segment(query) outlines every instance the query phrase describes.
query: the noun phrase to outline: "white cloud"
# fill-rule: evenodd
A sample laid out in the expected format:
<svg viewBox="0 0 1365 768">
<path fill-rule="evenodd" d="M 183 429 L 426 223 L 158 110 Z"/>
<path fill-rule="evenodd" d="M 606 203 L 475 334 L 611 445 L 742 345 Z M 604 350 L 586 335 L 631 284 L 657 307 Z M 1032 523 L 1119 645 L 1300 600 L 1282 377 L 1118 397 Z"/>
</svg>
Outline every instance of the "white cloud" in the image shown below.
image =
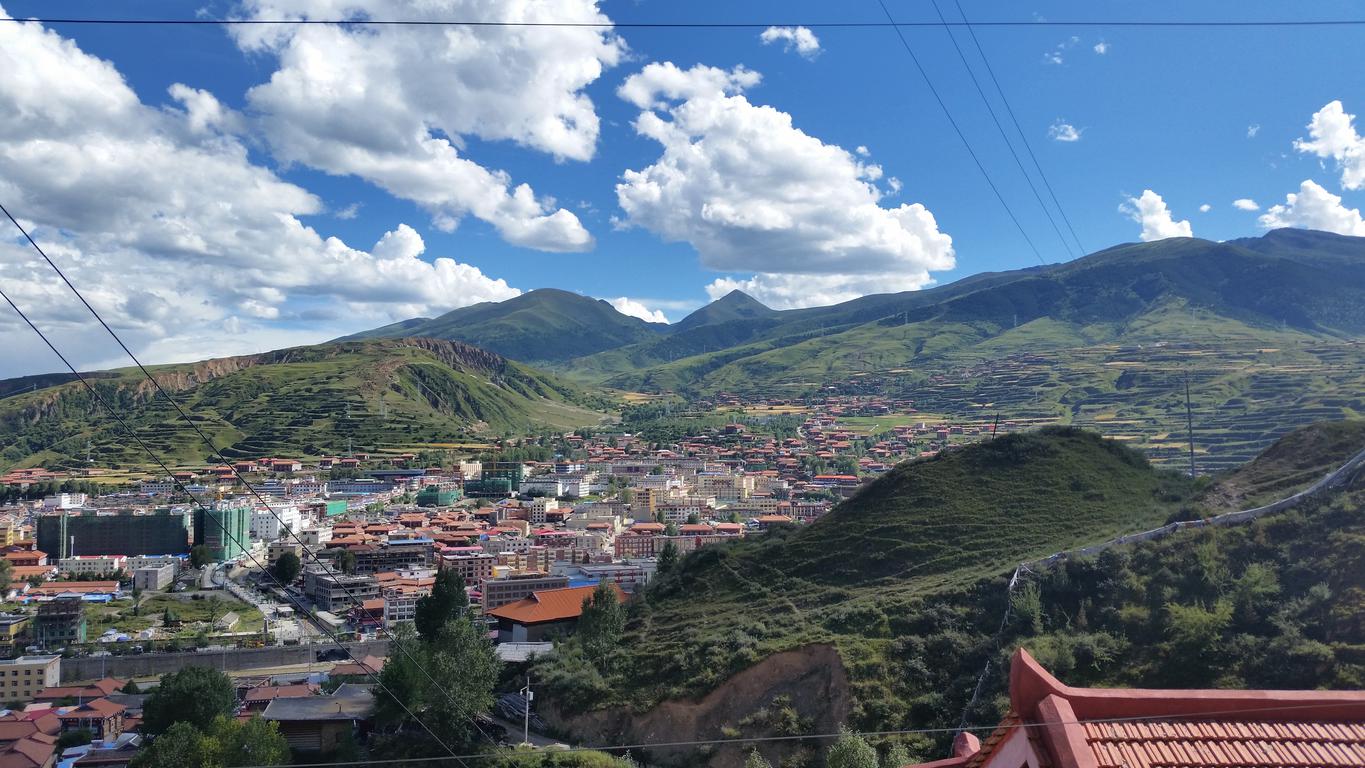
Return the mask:
<svg viewBox="0 0 1365 768">
<path fill-rule="evenodd" d="M 788 52 L 794 51 L 803 57 L 810 59 L 815 58 L 821 50 L 820 43 L 816 35 L 809 29 L 803 26 L 787 27 L 771 26 L 764 30 L 760 36 L 761 42 L 766 45 L 781 41 Z"/>
<path fill-rule="evenodd" d="M 360 202 L 354 202 L 334 212 L 333 216 L 338 219 L 345 220 L 352 220 L 358 217 L 361 206 Z"/>
<path fill-rule="evenodd" d="M 357 176 L 429 210 L 437 226 L 449 231 L 467 214 L 488 222 L 510 243 L 549 251 L 580 251 L 592 248 L 592 238 L 576 216 L 502 171 L 486 168 L 467 156 L 466 138 L 513 142 L 560 159 L 589 160 L 594 156 L 600 120 L 583 89 L 620 60 L 626 46 L 607 27 L 472 27 L 414 26 L 346 27 L 323 25 L 244 25 L 231 30 L 244 52 L 273 54 L 279 65 L 268 81 L 249 90 L 246 100 L 273 154 L 284 163 L 300 163 L 331 174 Z M 359 16 L 411 19 L 474 18 L 610 23 L 591 0 L 509 0 L 248 0 L 245 16 L 256 18 L 345 18 Z"/>
<path fill-rule="evenodd" d="M 1072 125 L 1063 121 L 1062 119 L 1058 119 L 1049 128 L 1049 136 L 1056 141 L 1069 143 L 1078 141 L 1080 140 L 1084 129 L 1079 129 Z"/>
<path fill-rule="evenodd" d="M 1110 44 L 1105 41 L 1101 41 L 1095 44 L 1092 49 L 1096 54 L 1101 55 L 1107 54 L 1110 48 Z"/>
<path fill-rule="evenodd" d="M 1140 240 L 1147 242 L 1174 237 L 1193 237 L 1192 228 L 1189 220 L 1175 221 L 1166 203 L 1160 195 L 1147 188 L 1139 197 L 1131 197 L 1120 207 L 1120 211 L 1128 215 L 1135 221 L 1142 225 Z"/>
<path fill-rule="evenodd" d="M 1332 194 L 1312 180 L 1303 180 L 1298 193 L 1288 193 L 1285 204 L 1278 204 L 1270 207 L 1259 218 L 1259 224 L 1265 228 L 1299 227 L 1355 236 L 1365 236 L 1365 223 L 1359 210 L 1344 207 L 1341 196 Z"/>
<path fill-rule="evenodd" d="M 139 348 L 163 351 L 179 347 L 184 355 L 202 358 L 240 347 L 243 334 L 259 345 L 289 333 L 307 317 L 314 342 L 373 323 L 516 295 L 519 291 L 449 258 L 422 259 L 425 244 L 415 230 L 400 224 L 367 253 L 303 224 L 299 218 L 324 212 L 319 198 L 251 161 L 243 141 L 224 132 L 236 119 L 208 93 L 177 85 L 169 90 L 184 109 L 144 105 L 113 66 L 36 23 L 0 23 L 0 138 L 0 195 L 98 309 Z M 24 243 L 0 237 L 0 277 L 17 302 L 73 349 L 79 362 L 105 358 L 108 344 L 86 342 L 90 320 Z M 3 374 L 51 368 L 47 357 L 5 357 Z M 12 316 L 0 314 L 6 342 L 23 334 Z"/>
<path fill-rule="evenodd" d="M 606 300 L 618 311 L 623 314 L 641 319 L 651 323 L 668 323 L 669 321 L 662 311 L 656 309 L 651 311 L 642 301 L 626 297 L 618 297 Z"/>
<path fill-rule="evenodd" d="M 625 171 L 616 189 L 624 225 L 642 227 L 670 241 L 687 241 L 697 250 L 705 267 L 727 273 L 757 273 L 755 279 L 786 299 L 773 299 L 775 305 L 794 306 L 802 301 L 797 295 L 860 295 L 868 292 L 917 288 L 931 282 L 929 271 L 951 268 L 955 261 L 950 237 L 940 231 L 932 214 L 921 203 L 882 207 L 883 192 L 875 183 L 883 171 L 840 147 L 828 144 L 793 127 L 791 116 L 772 107 L 754 105 L 740 92 L 760 81 L 757 73 L 742 69 L 727 71 L 699 65 L 684 71 L 669 63 L 652 63 L 625 81 L 619 95 L 644 109 L 634 124 L 638 133 L 663 145 L 662 155 L 648 168 Z"/>
<path fill-rule="evenodd" d="M 1258 124 L 1250 124 L 1246 130 L 1246 136 L 1248 139 L 1255 138 L 1261 130 L 1261 126 Z"/>
<path fill-rule="evenodd" d="M 1198 210 L 1202 213 L 1206 213 L 1210 211 L 1212 207 L 1209 203 L 1204 203 L 1199 206 Z"/>
<path fill-rule="evenodd" d="M 859 145 L 855 148 L 854 152 L 860 156 L 866 157 L 870 155 L 870 150 L 864 145 Z"/>
<path fill-rule="evenodd" d="M 1071 36 L 1044 54 L 1044 62 L 1050 64 L 1059 65 L 1063 64 L 1065 60 L 1064 56 L 1066 51 L 1081 42 L 1079 36 Z"/>
<path fill-rule="evenodd" d="M 1355 115 L 1346 113 L 1341 100 L 1334 100 L 1314 114 L 1308 126 L 1311 140 L 1298 139 L 1293 144 L 1298 152 L 1310 153 L 1322 158 L 1334 158 L 1341 170 L 1341 185 L 1346 190 L 1358 190 L 1365 186 L 1365 139 L 1357 133 L 1353 124 Z"/>
<path fill-rule="evenodd" d="M 1232 205 L 1239 210 L 1246 211 L 1256 211 L 1260 209 L 1259 204 L 1254 200 L 1247 198 L 1241 198 L 1233 201 Z"/>
</svg>

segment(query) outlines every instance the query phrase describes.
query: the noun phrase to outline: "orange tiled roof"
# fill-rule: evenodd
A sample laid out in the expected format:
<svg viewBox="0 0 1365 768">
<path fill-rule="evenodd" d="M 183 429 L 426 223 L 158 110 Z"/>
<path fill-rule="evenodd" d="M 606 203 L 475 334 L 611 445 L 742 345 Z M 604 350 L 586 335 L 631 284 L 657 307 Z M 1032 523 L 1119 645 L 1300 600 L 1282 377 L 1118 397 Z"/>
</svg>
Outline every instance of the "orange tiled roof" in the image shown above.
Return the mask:
<svg viewBox="0 0 1365 768">
<path fill-rule="evenodd" d="M 591 596 L 596 586 L 587 586 L 535 591 L 529 597 L 487 611 L 486 615 L 508 620 L 520 624 L 533 624 L 574 619 L 581 615 L 583 601 Z M 624 601 L 626 596 L 615 583 L 611 582 L 619 600 Z"/>
</svg>

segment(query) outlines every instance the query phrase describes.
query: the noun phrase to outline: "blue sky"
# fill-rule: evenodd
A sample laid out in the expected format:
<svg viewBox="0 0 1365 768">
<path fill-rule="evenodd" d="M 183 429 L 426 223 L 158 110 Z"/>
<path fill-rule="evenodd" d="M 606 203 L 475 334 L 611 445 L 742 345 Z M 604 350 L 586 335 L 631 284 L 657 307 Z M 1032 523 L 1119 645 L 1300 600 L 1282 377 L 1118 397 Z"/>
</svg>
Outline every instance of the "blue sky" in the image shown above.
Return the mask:
<svg viewBox="0 0 1365 768">
<path fill-rule="evenodd" d="M 577 218 L 575 247 L 547 235 L 512 236 L 505 219 L 457 212 L 442 226 L 435 206 L 356 169 L 364 164 L 330 157 L 327 137 L 287 150 L 279 135 L 309 116 L 307 98 L 284 106 L 276 94 L 274 121 L 259 121 L 263 102 L 246 96 L 280 70 L 285 43 L 255 46 L 217 27 L 55 26 L 85 57 L 110 62 L 147 110 L 187 109 L 167 91 L 175 83 L 211 94 L 230 118 L 212 127 L 262 171 L 317 198 L 289 209 L 304 227 L 365 252 L 404 223 L 421 242 L 415 259 L 446 257 L 511 291 L 554 286 L 608 299 L 627 297 L 676 321 L 728 285 L 747 285 L 770 304 L 796 306 L 890 288 L 942 283 L 978 272 L 1038 263 L 991 192 L 889 28 L 815 28 L 820 49 L 808 56 L 780 41 L 764 45 L 758 29 L 616 29 L 617 51 L 598 76 L 568 94 L 586 96 L 600 124 L 583 157 L 557 156 L 544 134 L 432 126 L 435 139 L 453 138 L 459 157 L 531 187 L 543 214 L 562 209 Z M 1351 154 L 1295 150 L 1312 116 L 1337 99 L 1351 115 L 1365 109 L 1365 75 L 1357 27 L 1231 29 L 1058 27 L 1039 25 L 976 32 L 1035 152 L 1088 251 L 1138 239 L 1145 226 L 1120 208 L 1145 211 L 1160 198 L 1148 237 L 1180 233 L 1183 221 L 1197 237 L 1224 239 L 1261 233 L 1269 222 L 1312 224 L 1353 232 L 1365 192 L 1345 182 L 1340 162 L 1365 162 Z M 921 203 L 938 230 L 898 251 L 863 242 L 825 266 L 817 249 L 797 245 L 791 217 L 821 217 L 822 194 L 748 211 L 743 208 L 783 166 L 711 165 L 718 178 L 674 180 L 676 196 L 626 211 L 617 189 L 627 171 L 643 171 L 661 162 L 662 143 L 637 131 L 636 119 L 651 113 L 675 126 L 689 97 L 664 96 L 660 78 L 648 87 L 654 106 L 617 95 L 626 79 L 667 61 L 695 80 L 702 64 L 730 77 L 725 96 L 743 98 L 736 119 L 786 117 L 825 154 L 814 160 L 851 195 L 870 183 L 880 197 L 831 215 L 829 243 L 838 242 L 881 210 Z M 382 286 L 370 299 L 343 269 L 272 292 L 267 285 L 171 295 L 148 286 L 144 312 L 111 295 L 107 306 L 154 359 L 185 359 L 329 338 L 415 312 L 429 315 L 472 301 L 478 290 L 412 297 Z M 1047 262 L 1072 258 L 1044 218 L 942 29 L 909 29 L 905 33 L 972 145 Z M 1173 20 L 1286 18 L 1282 2 L 1160 3 L 964 2 L 973 20 Z M 667 21 L 760 22 L 879 21 L 878 4 L 605 1 L 598 12 L 617 23 Z M 91 264 L 88 280 L 115 295 L 121 283 L 107 276 L 140 269 L 114 255 L 106 220 L 66 240 L 74 264 Z M 5 203 L 58 245 L 63 244 L 62 206 L 21 186 L 25 174 L 16 172 Z M 59 15 L 182 16 L 184 4 L 64 2 Z M 98 345 L 81 346 L 78 316 L 50 308 L 62 298 L 36 290 L 29 297 L 78 348 L 84 364 L 104 364 Z M 1330 211 L 1288 210 L 1260 220 L 1309 180 L 1342 200 Z M 719 216 L 764 219 L 743 236 L 715 235 L 701 215 L 668 208 L 699 201 Z M 245 7 L 220 1 L 204 7 L 209 16 L 309 7 L 326 17 L 328 1 L 279 0 Z M 7 1 L 2 6 L 10 16 L 57 15 L 54 3 Z M 1317 2 L 1311 8 L 1316 19 L 1360 16 L 1352 2 Z M 930 3 L 890 2 L 899 20 L 935 19 Z M 959 41 L 993 98 L 970 38 L 959 28 Z M 4 374 L 52 369 L 50 361 L 9 364 Z M 12 98 L 66 97 L 39 83 Z M 451 75 L 434 59 L 424 69 L 435 88 Z M 148 257 L 168 274 L 181 266 L 172 253 Z M 833 152 L 857 164 L 856 176 L 841 177 Z M 943 268 L 944 235 L 951 239 L 952 268 Z M 12 323 L 0 332 L 27 349 Z M 793 144 L 793 168 L 805 161 L 802 145 Z M 119 241 L 120 254 L 151 247 Z M 383 141 L 379 127 L 357 143 Z M 945 14 L 956 16 L 953 0 L 939 0 Z M 488 13 L 456 7 L 448 16 Z"/>
</svg>

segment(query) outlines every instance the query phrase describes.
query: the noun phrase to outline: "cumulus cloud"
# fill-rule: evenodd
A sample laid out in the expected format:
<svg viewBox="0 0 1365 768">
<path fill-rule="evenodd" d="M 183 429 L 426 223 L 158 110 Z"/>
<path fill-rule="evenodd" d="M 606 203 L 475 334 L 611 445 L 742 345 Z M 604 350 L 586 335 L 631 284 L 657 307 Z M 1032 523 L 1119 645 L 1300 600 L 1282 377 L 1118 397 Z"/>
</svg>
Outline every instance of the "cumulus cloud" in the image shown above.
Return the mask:
<svg viewBox="0 0 1365 768">
<path fill-rule="evenodd" d="M 642 170 L 626 170 L 616 188 L 624 225 L 642 227 L 670 241 L 690 242 L 707 268 L 726 273 L 756 273 L 753 294 L 775 306 L 795 306 L 831 295 L 851 296 L 869 292 L 917 288 L 931 282 L 930 270 L 951 269 L 955 260 L 950 236 L 940 232 L 933 215 L 921 203 L 882 207 L 883 191 L 876 185 L 883 169 L 793 127 L 791 116 L 774 108 L 752 104 L 742 92 L 760 81 L 757 73 L 740 68 L 728 71 L 699 65 L 683 71 L 671 63 L 652 63 L 626 80 L 618 93 L 643 110 L 634 123 L 637 133 L 662 145 L 661 157 Z"/>
<path fill-rule="evenodd" d="M 1062 119 L 1058 119 L 1049 128 L 1049 136 L 1056 141 L 1068 143 L 1079 141 L 1084 129 L 1079 129 L 1072 125 L 1063 121 Z"/>
<path fill-rule="evenodd" d="M 620 60 L 626 46 L 606 27 L 471 27 L 284 25 L 243 25 L 230 30 L 244 52 L 271 54 L 279 65 L 268 81 L 249 90 L 246 100 L 272 152 L 281 162 L 307 165 L 330 174 L 356 176 L 426 208 L 439 228 L 451 230 L 468 214 L 489 223 L 510 243 L 548 251 L 589 250 L 594 241 L 575 214 L 502 171 L 485 167 L 467 155 L 467 138 L 510 142 L 563 159 L 586 161 L 594 156 L 600 121 L 584 89 Z M 369 17 L 415 19 L 482 18 L 609 24 L 593 0 L 567 0 L 494 2 L 486 0 L 248 0 L 246 17 L 287 19 Z"/>
<path fill-rule="evenodd" d="M 1261 130 L 1261 126 L 1258 124 L 1250 124 L 1246 130 L 1246 136 L 1248 139 L 1255 138 Z"/>
<path fill-rule="evenodd" d="M 1206 213 L 1210 211 L 1212 207 L 1209 203 L 1204 203 L 1199 206 L 1198 210 L 1202 213 Z"/>
<path fill-rule="evenodd" d="M 809 29 L 803 26 L 789 27 L 771 26 L 764 30 L 759 37 L 762 43 L 766 45 L 781 41 L 785 50 L 789 52 L 794 51 L 807 59 L 811 59 L 817 56 L 821 50 L 820 43 L 816 35 Z"/>
<path fill-rule="evenodd" d="M 1077 36 L 1071 36 L 1044 54 L 1044 62 L 1049 64 L 1060 65 L 1064 64 L 1066 51 L 1081 42 L 1081 38 Z"/>
<path fill-rule="evenodd" d="M 1188 220 L 1175 221 L 1169 208 L 1161 196 L 1147 188 L 1139 197 L 1129 197 L 1125 203 L 1120 206 L 1120 210 L 1142 225 L 1140 238 L 1144 243 L 1173 237 L 1192 237 L 1192 227 Z"/>
<path fill-rule="evenodd" d="M 644 320 L 651 323 L 668 323 L 669 321 L 662 311 L 656 309 L 652 310 L 639 300 L 626 297 L 617 297 L 606 301 L 619 312 L 626 315 Z"/>
<path fill-rule="evenodd" d="M 1270 207 L 1259 218 L 1260 225 L 1265 228 L 1299 227 L 1355 236 L 1365 236 L 1365 223 L 1359 210 L 1345 207 L 1340 196 L 1334 195 L 1312 180 L 1303 180 L 1298 193 L 1288 193 L 1285 204 L 1278 204 Z"/>
<path fill-rule="evenodd" d="M 1356 131 L 1353 123 L 1355 116 L 1345 112 L 1341 100 L 1334 100 L 1314 114 L 1308 126 L 1310 139 L 1298 139 L 1293 144 L 1298 152 L 1310 153 L 1322 158 L 1333 158 L 1341 169 L 1341 185 L 1346 190 L 1358 190 L 1365 186 L 1365 140 Z"/>
<path fill-rule="evenodd" d="M 1101 41 L 1095 44 L 1092 49 L 1096 54 L 1101 55 L 1107 54 L 1110 48 L 1110 44 L 1105 41 Z"/>
<path fill-rule="evenodd" d="M 180 107 L 155 108 L 141 102 L 114 66 L 34 22 L 0 25 L 0 140 L 0 196 L 109 320 L 127 334 L 135 348 L 180 349 L 187 357 L 209 357 L 224 350 L 211 341 L 253 336 L 262 346 L 302 317 L 322 318 L 311 324 L 314 341 L 369 324 L 517 294 L 517 290 L 451 258 L 423 259 L 425 244 L 413 228 L 399 225 L 368 252 L 306 226 L 300 218 L 324 212 L 318 197 L 252 162 L 243 141 L 229 133 L 237 118 L 208 93 L 177 84 L 169 90 Z M 10 237 L 0 239 L 0 281 L 11 287 L 15 300 L 72 347 L 79 362 L 107 354 L 107 343 L 84 347 L 89 320 L 24 244 Z M 32 372 L 33 358 L 7 356 L 5 373 Z M 4 328 L 16 329 L 14 318 L 0 315 Z"/>
<path fill-rule="evenodd" d="M 1241 198 L 1233 201 L 1232 205 L 1239 210 L 1248 211 L 1256 211 L 1260 209 L 1259 204 L 1254 200 L 1247 198 Z"/>
</svg>

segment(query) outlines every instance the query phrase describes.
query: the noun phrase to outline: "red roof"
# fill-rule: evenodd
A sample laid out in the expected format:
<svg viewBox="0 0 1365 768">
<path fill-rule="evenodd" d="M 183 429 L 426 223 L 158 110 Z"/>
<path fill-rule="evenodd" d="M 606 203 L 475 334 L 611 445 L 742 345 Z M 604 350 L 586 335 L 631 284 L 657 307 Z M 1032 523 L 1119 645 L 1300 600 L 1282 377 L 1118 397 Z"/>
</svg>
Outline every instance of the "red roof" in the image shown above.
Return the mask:
<svg viewBox="0 0 1365 768">
<path fill-rule="evenodd" d="M 527 598 L 486 611 L 486 615 L 508 620 L 520 624 L 534 624 L 575 619 L 581 615 L 583 602 L 592 595 L 597 585 L 535 591 Z M 625 595 L 614 582 L 609 582 L 617 594 L 618 600 L 625 601 Z"/>
<path fill-rule="evenodd" d="M 1365 691 L 1181 690 L 1074 688 L 1063 684 L 1041 667 L 1025 650 L 1019 648 L 1010 665 L 1010 713 L 979 748 L 954 749 L 955 757 L 918 767 L 951 768 L 1018 768 L 1021 762 L 1063 768 L 1296 768 L 1307 766 L 1365 766 Z"/>
</svg>

